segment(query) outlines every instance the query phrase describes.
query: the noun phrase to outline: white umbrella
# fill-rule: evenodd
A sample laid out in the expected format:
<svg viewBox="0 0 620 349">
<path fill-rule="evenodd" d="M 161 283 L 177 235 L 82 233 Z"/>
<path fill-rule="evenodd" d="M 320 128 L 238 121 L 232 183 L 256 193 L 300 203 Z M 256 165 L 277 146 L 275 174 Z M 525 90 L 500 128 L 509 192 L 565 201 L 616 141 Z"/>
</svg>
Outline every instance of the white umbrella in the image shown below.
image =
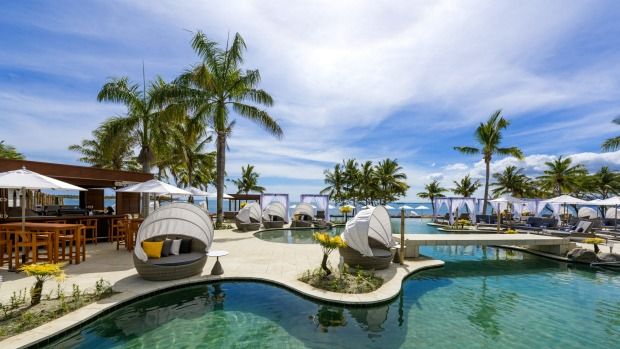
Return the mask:
<svg viewBox="0 0 620 349">
<path fill-rule="evenodd" d="M 25 224 L 25 218 L 24 191 L 28 189 L 29 190 L 49 189 L 56 190 L 69 190 L 86 191 L 86 189 L 46 176 L 30 171 L 23 167 L 22 169 L 0 173 L 0 188 L 15 189 L 19 189 L 22 197 L 20 200 L 22 211 L 22 232 L 24 232 Z"/>
<path fill-rule="evenodd" d="M 155 179 L 153 179 L 146 182 L 140 183 L 119 189 L 118 188 L 117 192 L 142 193 L 164 194 L 183 195 L 192 195 L 192 193 L 188 191 L 182 189 Z"/>
<path fill-rule="evenodd" d="M 614 215 L 614 230 L 617 230 L 618 207 L 620 204 L 620 198 L 619 196 L 615 196 L 610 198 L 603 200 L 600 201 L 601 205 L 608 206 L 615 206 Z"/>
<path fill-rule="evenodd" d="M 371 205 L 364 205 L 366 206 L 362 206 L 361 209 L 369 209 L 374 207 Z M 351 205 L 346 205 L 349 206 Z"/>
<path fill-rule="evenodd" d="M 429 208 L 429 207 L 422 205 L 420 205 L 414 208 L 416 210 L 428 210 Z"/>
<path fill-rule="evenodd" d="M 117 190 L 117 192 L 136 193 L 159 194 L 182 195 L 192 195 L 192 193 L 182 189 L 155 179 L 122 188 Z M 149 215 L 148 214 L 149 207 L 145 207 L 145 215 Z"/>
<path fill-rule="evenodd" d="M 388 210 L 394 210 L 395 208 L 389 205 L 384 205 L 384 207 Z"/>
<path fill-rule="evenodd" d="M 209 192 L 208 194 L 207 192 L 207 197 L 210 198 L 217 198 L 217 193 L 213 192 Z M 224 193 L 223 195 L 223 199 L 233 199 L 234 197 L 228 194 Z"/>
<path fill-rule="evenodd" d="M 189 187 L 185 189 L 185 190 L 191 193 L 192 196 L 204 196 L 206 197 L 210 194 L 198 188 L 193 187 Z"/>
<path fill-rule="evenodd" d="M 573 197 L 569 195 L 562 195 L 557 197 L 543 201 L 543 203 L 553 203 L 560 204 L 564 205 L 564 210 L 566 215 L 567 209 L 567 205 L 588 205 L 588 201 Z"/>
<path fill-rule="evenodd" d="M 505 204 L 506 207 L 508 207 L 508 204 L 512 203 L 513 204 L 518 204 L 523 203 L 523 201 L 519 199 L 513 197 L 509 195 L 503 195 L 495 199 L 489 201 L 489 202 L 498 204 L 497 205 L 497 232 L 499 232 L 500 231 L 501 215 L 502 204 Z"/>
<path fill-rule="evenodd" d="M 328 207 L 330 209 L 335 209 L 336 207 L 336 206 L 329 204 Z"/>
<path fill-rule="evenodd" d="M 419 216 L 419 214 L 415 211 L 412 210 L 411 213 L 411 215 L 415 216 Z"/>
<path fill-rule="evenodd" d="M 295 204 L 291 205 L 288 207 L 293 209 L 297 207 L 297 205 Z"/>
<path fill-rule="evenodd" d="M 410 210 L 414 208 L 410 206 L 405 204 L 405 205 L 400 206 L 400 209 Z"/>
</svg>

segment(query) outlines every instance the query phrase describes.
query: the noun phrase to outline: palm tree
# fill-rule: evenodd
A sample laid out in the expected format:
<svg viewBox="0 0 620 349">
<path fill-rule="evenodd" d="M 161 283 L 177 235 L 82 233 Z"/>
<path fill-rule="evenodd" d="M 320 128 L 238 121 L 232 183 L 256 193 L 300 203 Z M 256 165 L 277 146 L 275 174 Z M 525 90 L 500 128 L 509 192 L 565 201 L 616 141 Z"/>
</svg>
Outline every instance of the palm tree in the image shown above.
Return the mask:
<svg viewBox="0 0 620 349">
<path fill-rule="evenodd" d="M 371 204 L 378 194 L 378 183 L 375 179 L 377 174 L 376 171 L 376 167 L 374 167 L 372 161 L 365 161 L 360 167 L 358 172 L 357 185 L 356 184 L 360 200 L 364 200 L 365 204 L 367 205 Z"/>
<path fill-rule="evenodd" d="M 213 138 L 205 136 L 204 127 L 203 129 L 197 119 L 188 118 L 185 122 L 178 124 L 171 134 L 169 147 L 174 155 L 174 162 L 171 167 L 171 171 L 177 182 L 182 185 L 205 189 L 207 185 L 213 183 L 215 179 L 215 152 L 206 152 L 205 147 Z"/>
<path fill-rule="evenodd" d="M 618 195 L 620 192 L 620 173 L 610 171 L 608 166 L 603 166 L 598 172 L 592 175 L 590 180 L 591 186 L 591 190 L 598 195 L 603 199 L 607 199 L 612 195 Z"/>
<path fill-rule="evenodd" d="M 460 147 L 454 147 L 454 149 L 464 154 L 482 154 L 485 165 L 485 189 L 484 194 L 483 213 L 487 210 L 490 173 L 490 165 L 493 155 L 504 155 L 513 156 L 519 159 L 523 159 L 523 154 L 521 150 L 516 147 L 500 147 L 502 139 L 502 131 L 509 126 L 510 122 L 501 116 L 501 110 L 496 110 L 485 123 L 481 123 L 476 130 L 474 136 L 481 148 L 471 147 L 466 146 Z"/>
<path fill-rule="evenodd" d="M 577 189 L 582 181 L 583 176 L 587 175 L 587 171 L 583 165 L 572 165 L 572 161 L 571 158 L 563 158 L 561 155 L 559 158 L 545 164 L 547 168 L 539 178 L 538 178 L 543 186 L 545 188 L 552 191 L 556 195 L 561 195 L 564 193 L 570 193 Z"/>
<path fill-rule="evenodd" d="M 604 141 L 601 147 L 603 151 L 614 151 L 619 149 L 620 147 L 620 136 L 616 136 L 608 139 Z M 613 120 L 611 122 L 617 125 L 620 125 L 620 115 Z"/>
<path fill-rule="evenodd" d="M 252 191 L 254 192 L 263 193 L 266 189 L 258 184 L 259 174 L 254 171 L 254 166 L 248 164 L 246 167 L 242 166 L 241 173 L 241 177 L 236 180 L 229 180 L 236 185 L 238 189 L 237 194 L 243 193 L 247 194 Z"/>
<path fill-rule="evenodd" d="M 4 141 L 0 141 L 0 159 L 21 160 L 25 159 L 24 155 L 18 152 L 15 147 L 12 146 L 4 143 L 6 142 L 3 140 Z"/>
<path fill-rule="evenodd" d="M 343 160 L 342 168 L 343 172 L 344 194 L 345 200 L 353 200 L 353 206 L 357 206 L 358 194 L 358 185 L 359 170 L 357 161 L 354 159 Z"/>
<path fill-rule="evenodd" d="M 154 150 L 157 146 L 158 135 L 165 134 L 169 128 L 183 118 L 185 114 L 177 108 L 162 109 L 159 101 L 155 98 L 161 91 L 167 89 L 167 84 L 159 77 L 147 85 L 145 80 L 141 91 L 139 85 L 129 81 L 128 77 L 110 79 L 98 93 L 97 100 L 118 103 L 125 105 L 128 113 L 123 117 L 119 117 L 114 124 L 114 128 L 110 130 L 112 139 L 128 133 L 135 135 L 140 151 L 137 160 L 141 164 L 143 172 L 150 173 L 156 159 Z M 148 206 L 148 196 L 143 196 L 143 214 L 147 214 Z"/>
<path fill-rule="evenodd" d="M 495 197 L 505 194 L 509 194 L 515 197 L 524 197 L 530 192 L 532 187 L 530 179 L 523 173 L 524 170 L 515 166 L 507 166 L 502 173 L 496 173 L 492 175 L 495 181 L 491 186 L 496 187 L 491 191 Z"/>
<path fill-rule="evenodd" d="M 133 149 L 137 142 L 127 130 L 118 130 L 119 125 L 116 124 L 124 121 L 114 117 L 106 120 L 92 132 L 93 139 L 87 139 L 82 141 L 81 145 L 76 144 L 69 146 L 69 150 L 80 153 L 82 156 L 79 161 L 90 164 L 94 167 L 107 169 L 139 171 L 139 165 L 136 160 Z"/>
<path fill-rule="evenodd" d="M 403 168 L 399 165 L 396 159 L 393 160 L 388 158 L 381 161 L 375 166 L 375 174 L 378 191 L 377 198 L 381 204 L 386 204 L 389 202 L 395 201 L 399 196 L 405 195 L 409 187 L 409 186 L 406 182 L 407 178 L 406 174 L 402 172 Z"/>
<path fill-rule="evenodd" d="M 344 192 L 344 174 L 341 169 L 341 165 L 337 163 L 334 167 L 333 171 L 325 170 L 324 173 L 325 176 L 324 183 L 328 186 L 320 191 L 320 194 L 327 194 L 333 200 L 337 203 L 341 204 L 345 201 Z"/>
<path fill-rule="evenodd" d="M 175 86 L 171 88 L 164 94 L 172 105 L 179 104 L 205 124 L 213 128 L 217 136 L 216 141 L 217 157 L 216 161 L 217 213 L 216 225 L 221 226 L 223 219 L 223 194 L 224 190 L 226 142 L 230 129 L 229 115 L 231 111 L 256 123 L 272 135 L 278 138 L 283 137 L 283 132 L 280 126 L 267 112 L 248 102 L 269 107 L 273 105 L 273 99 L 267 92 L 257 87 L 261 79 L 259 70 L 242 70 L 243 57 L 246 46 L 242 37 L 237 33 L 229 46 L 222 50 L 215 42 L 208 39 L 203 32 L 198 31 L 193 38 L 191 44 L 193 49 L 201 59 L 200 63 L 189 69 L 175 80 Z"/>
<path fill-rule="evenodd" d="M 431 201 L 433 216 L 435 216 L 436 209 L 434 201 L 435 198 L 445 197 L 443 193 L 447 191 L 447 189 L 443 188 L 437 180 L 434 180 L 430 183 L 425 185 L 425 192 L 418 192 L 417 196 L 424 199 L 428 199 Z"/>
<path fill-rule="evenodd" d="M 452 191 L 454 194 L 463 196 L 464 197 L 472 197 L 475 191 L 479 189 L 481 185 L 479 180 L 472 181 L 472 179 L 469 174 L 468 174 L 459 181 L 453 181 L 456 187 Z"/>
</svg>

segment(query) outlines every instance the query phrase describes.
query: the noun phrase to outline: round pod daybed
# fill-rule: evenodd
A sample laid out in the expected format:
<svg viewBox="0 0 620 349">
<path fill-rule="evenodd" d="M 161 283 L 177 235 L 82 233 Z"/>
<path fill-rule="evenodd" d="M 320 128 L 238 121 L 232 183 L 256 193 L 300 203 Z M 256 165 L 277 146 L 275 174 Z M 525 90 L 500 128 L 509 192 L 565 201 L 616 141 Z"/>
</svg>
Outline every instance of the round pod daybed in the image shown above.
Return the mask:
<svg viewBox="0 0 620 349">
<path fill-rule="evenodd" d="M 267 229 L 278 228 L 282 228 L 285 222 L 286 214 L 286 208 L 281 202 L 273 201 L 267 205 L 267 206 L 263 211 L 262 216 L 263 226 Z"/>
<path fill-rule="evenodd" d="M 311 204 L 305 203 L 299 203 L 295 208 L 293 214 L 293 218 L 291 223 L 291 227 L 312 227 L 315 218 L 314 209 Z"/>
<path fill-rule="evenodd" d="M 133 255 L 134 265 L 139 275 L 146 280 L 160 281 L 180 279 L 201 273 L 207 260 L 207 253 L 211 246 L 213 240 L 214 228 L 210 217 L 198 207 L 187 203 L 174 203 L 158 209 L 148 216 L 140 226 L 137 234 L 136 243 Z M 181 253 L 159 258 L 149 258 L 142 247 L 142 241 L 162 241 L 166 239 L 191 239 L 191 251 L 187 253 Z"/>
<path fill-rule="evenodd" d="M 578 218 L 591 219 L 599 218 L 600 216 L 600 212 L 596 209 L 589 207 L 581 207 L 578 212 Z"/>
<path fill-rule="evenodd" d="M 262 214 L 260 205 L 255 202 L 248 204 L 241 209 L 239 211 L 235 218 L 236 227 L 242 231 L 251 231 L 260 229 L 261 215 Z"/>
<path fill-rule="evenodd" d="M 341 235 L 347 246 L 339 249 L 340 254 L 343 258 L 345 263 L 351 267 L 362 269 L 373 269 L 378 270 L 388 268 L 393 257 L 392 249 L 396 244 L 392 237 L 391 224 L 391 220 L 388 211 L 382 206 L 378 206 L 360 211 L 356 216 L 347 222 L 345 229 Z"/>
</svg>

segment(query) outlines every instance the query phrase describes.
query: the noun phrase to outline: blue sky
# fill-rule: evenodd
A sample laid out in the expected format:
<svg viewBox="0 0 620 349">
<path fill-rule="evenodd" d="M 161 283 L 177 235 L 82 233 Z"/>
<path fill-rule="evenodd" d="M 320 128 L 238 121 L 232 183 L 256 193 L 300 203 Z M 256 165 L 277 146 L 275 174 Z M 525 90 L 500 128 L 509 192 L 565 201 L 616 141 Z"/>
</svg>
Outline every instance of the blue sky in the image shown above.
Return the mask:
<svg viewBox="0 0 620 349">
<path fill-rule="evenodd" d="M 202 30 L 213 39 L 224 43 L 229 33 L 240 32 L 248 44 L 246 68 L 258 68 L 263 76 L 262 87 L 273 95 L 277 104 L 269 111 L 284 126 L 285 138 L 278 142 L 247 121 L 239 120 L 230 143 L 227 170 L 234 178 L 244 163 L 254 163 L 269 192 L 315 193 L 322 188 L 322 171 L 345 158 L 379 160 L 388 157 L 399 159 L 409 177 L 411 201 L 424 184 L 436 177 L 446 185 L 468 173 L 481 178 L 484 168 L 477 157 L 459 155 L 451 147 L 473 144 L 473 128 L 498 108 L 513 122 L 505 136 L 505 145 L 521 147 L 528 156 L 524 161 L 498 158 L 492 169 L 499 170 L 512 163 L 524 167 L 531 176 L 540 172 L 545 161 L 564 154 L 596 171 L 602 164 L 620 170 L 620 153 L 599 153 L 601 141 L 620 132 L 610 121 L 620 113 L 620 6 L 615 1 L 522 1 L 517 3 L 494 1 L 337 1 L 247 1 L 241 2 L 177 1 L 140 2 L 136 1 L 22 1 L 3 3 L 0 20 L 0 137 L 24 152 L 32 160 L 75 163 L 78 156 L 66 148 L 90 136 L 90 131 L 107 117 L 125 112 L 121 106 L 96 102 L 95 96 L 108 77 L 127 76 L 139 82 L 144 60 L 148 79 L 158 74 L 169 80 L 198 60 L 189 46 L 191 31 Z"/>
</svg>

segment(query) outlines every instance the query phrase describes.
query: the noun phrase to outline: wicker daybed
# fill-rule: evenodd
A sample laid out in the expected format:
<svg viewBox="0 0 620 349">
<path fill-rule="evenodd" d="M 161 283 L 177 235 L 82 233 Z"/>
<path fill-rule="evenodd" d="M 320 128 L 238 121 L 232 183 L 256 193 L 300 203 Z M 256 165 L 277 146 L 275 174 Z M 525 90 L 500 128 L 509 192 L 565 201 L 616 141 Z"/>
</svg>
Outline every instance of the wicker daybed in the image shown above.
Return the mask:
<svg viewBox="0 0 620 349">
<path fill-rule="evenodd" d="M 252 231 L 260 229 L 261 213 L 261 208 L 258 203 L 254 202 L 248 204 L 241 209 L 239 211 L 235 218 L 235 223 L 237 228 L 242 231 Z"/>
<path fill-rule="evenodd" d="M 212 243 L 214 231 L 212 221 L 206 213 L 194 205 L 183 203 L 175 203 L 158 209 L 146 218 L 139 228 L 136 240 L 136 244 L 133 255 L 134 265 L 139 275 L 146 280 L 160 281 L 180 279 L 201 273 L 207 260 L 207 253 Z M 142 247 L 142 241 L 162 241 L 166 239 L 191 239 L 191 251 L 187 253 L 182 253 L 159 258 L 149 258 Z"/>
<path fill-rule="evenodd" d="M 293 218 L 291 223 L 291 227 L 312 227 L 315 219 L 314 209 L 311 204 L 305 203 L 299 203 L 295 208 L 293 214 Z"/>
<path fill-rule="evenodd" d="M 393 258 L 393 248 L 396 244 L 392 237 L 391 224 L 391 220 L 387 210 L 382 206 L 378 206 L 360 211 L 354 218 L 347 222 L 345 229 L 341 235 L 348 247 L 339 248 L 339 253 L 343 257 L 344 263 L 354 268 L 379 270 L 388 268 Z"/>
<path fill-rule="evenodd" d="M 263 211 L 262 216 L 263 226 L 267 229 L 282 228 L 286 222 L 287 213 L 286 208 L 281 202 L 273 201 L 267 205 Z"/>
</svg>

